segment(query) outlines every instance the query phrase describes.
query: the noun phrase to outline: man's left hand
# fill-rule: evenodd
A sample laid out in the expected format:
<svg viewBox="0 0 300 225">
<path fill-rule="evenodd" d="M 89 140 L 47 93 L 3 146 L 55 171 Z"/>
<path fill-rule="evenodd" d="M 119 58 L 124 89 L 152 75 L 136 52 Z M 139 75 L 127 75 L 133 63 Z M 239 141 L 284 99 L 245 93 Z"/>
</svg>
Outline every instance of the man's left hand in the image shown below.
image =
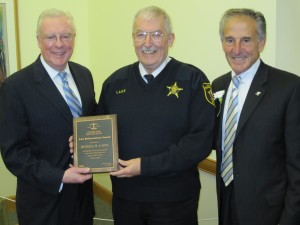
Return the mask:
<svg viewBox="0 0 300 225">
<path fill-rule="evenodd" d="M 120 170 L 113 172 L 110 173 L 110 175 L 118 177 L 118 178 L 131 177 L 137 176 L 141 174 L 141 158 L 134 158 L 136 159 L 127 160 L 127 161 L 119 159 L 118 161 L 120 166 Z"/>
</svg>

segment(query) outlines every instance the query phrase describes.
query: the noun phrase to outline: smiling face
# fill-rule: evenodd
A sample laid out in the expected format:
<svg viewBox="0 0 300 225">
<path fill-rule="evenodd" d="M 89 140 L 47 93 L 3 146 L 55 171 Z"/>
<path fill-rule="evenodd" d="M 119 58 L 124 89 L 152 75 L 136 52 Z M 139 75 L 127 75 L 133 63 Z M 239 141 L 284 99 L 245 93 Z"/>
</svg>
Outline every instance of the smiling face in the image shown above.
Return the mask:
<svg viewBox="0 0 300 225">
<path fill-rule="evenodd" d="M 265 39 L 259 40 L 256 22 L 254 19 L 248 16 L 235 16 L 228 19 L 225 24 L 224 29 L 224 38 L 222 41 L 222 46 L 225 53 L 226 58 L 230 66 L 234 72 L 238 75 L 247 70 L 253 65 L 260 56 L 260 52 L 263 50 L 265 43 Z"/>
<path fill-rule="evenodd" d="M 41 24 L 39 34 L 37 38 L 39 47 L 41 51 L 41 54 L 49 66 L 50 65 L 54 70 L 61 71 L 65 69 L 68 62 L 72 55 L 75 42 L 75 36 L 74 31 L 69 20 L 66 16 L 60 16 L 56 17 L 49 17 L 44 19 Z M 71 38 L 67 40 L 61 37 L 64 35 L 68 35 L 71 34 Z M 56 36 L 56 40 L 46 39 L 52 36 Z"/>
<path fill-rule="evenodd" d="M 173 33 L 169 34 L 168 35 L 163 16 L 159 16 L 155 18 L 150 19 L 146 19 L 139 15 L 136 19 L 133 29 L 133 34 L 132 36 L 136 54 L 139 60 L 146 69 L 148 73 L 151 73 L 161 65 L 168 55 L 168 50 L 170 46 L 172 46 L 175 37 Z M 153 42 L 149 34 L 146 37 L 144 41 L 139 41 L 135 40 L 134 35 L 138 32 L 145 32 L 149 33 L 158 32 L 164 35 L 161 41 L 157 42 Z"/>
</svg>

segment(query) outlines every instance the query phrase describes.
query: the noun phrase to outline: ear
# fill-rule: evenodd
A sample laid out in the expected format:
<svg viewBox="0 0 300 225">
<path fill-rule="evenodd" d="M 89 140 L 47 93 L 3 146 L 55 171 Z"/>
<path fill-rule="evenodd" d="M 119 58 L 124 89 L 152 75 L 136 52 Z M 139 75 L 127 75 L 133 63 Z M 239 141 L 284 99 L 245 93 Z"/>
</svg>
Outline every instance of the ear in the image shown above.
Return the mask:
<svg viewBox="0 0 300 225">
<path fill-rule="evenodd" d="M 168 35 L 168 43 L 169 47 L 172 47 L 173 43 L 175 39 L 175 35 L 176 34 L 172 33 Z"/>
<path fill-rule="evenodd" d="M 42 46 L 41 40 L 37 35 L 36 39 L 37 38 L 38 45 L 41 50 L 41 44 Z"/>
<path fill-rule="evenodd" d="M 266 41 L 265 37 L 264 39 L 263 37 L 260 41 L 259 39 L 259 52 L 262 52 L 264 48 Z"/>
<path fill-rule="evenodd" d="M 134 33 L 132 33 L 132 42 L 133 46 L 135 46 L 134 35 Z"/>
<path fill-rule="evenodd" d="M 221 43 L 223 51 L 225 52 L 225 47 L 224 42 L 221 38 Z"/>
</svg>

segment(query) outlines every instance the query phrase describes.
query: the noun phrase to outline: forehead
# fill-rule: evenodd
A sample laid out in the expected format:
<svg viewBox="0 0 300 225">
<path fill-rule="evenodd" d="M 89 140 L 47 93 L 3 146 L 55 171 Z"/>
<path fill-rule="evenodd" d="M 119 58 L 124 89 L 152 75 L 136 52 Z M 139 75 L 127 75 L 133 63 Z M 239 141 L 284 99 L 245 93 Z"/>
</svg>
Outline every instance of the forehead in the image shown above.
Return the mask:
<svg viewBox="0 0 300 225">
<path fill-rule="evenodd" d="M 44 18 L 41 24 L 41 31 L 47 33 L 53 33 L 68 32 L 72 32 L 72 28 L 71 23 L 67 17 L 63 16 L 58 16 L 60 17 L 50 17 Z"/>
<path fill-rule="evenodd" d="M 235 16 L 227 19 L 227 20 L 224 27 L 224 33 L 225 37 L 234 37 L 238 36 L 249 37 L 256 36 L 257 34 L 257 28 L 256 21 L 252 18 L 248 16 L 243 16 L 245 15 L 241 16 Z"/>
<path fill-rule="evenodd" d="M 137 16 L 134 26 L 134 31 L 135 31 L 139 30 L 148 32 L 157 31 L 165 31 L 166 29 L 164 20 L 163 16 L 159 16 L 155 18 L 147 18 L 140 16 L 138 18 Z"/>
</svg>

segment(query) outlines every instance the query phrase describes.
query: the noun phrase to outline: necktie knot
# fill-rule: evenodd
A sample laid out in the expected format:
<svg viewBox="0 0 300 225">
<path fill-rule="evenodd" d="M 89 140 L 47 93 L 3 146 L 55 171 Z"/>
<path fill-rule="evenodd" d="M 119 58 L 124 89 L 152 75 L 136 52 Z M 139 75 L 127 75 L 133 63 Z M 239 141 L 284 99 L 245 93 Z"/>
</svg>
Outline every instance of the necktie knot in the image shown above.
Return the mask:
<svg viewBox="0 0 300 225">
<path fill-rule="evenodd" d="M 146 78 L 148 84 L 149 84 L 154 80 L 154 76 L 152 74 L 148 74 L 143 76 Z"/>
<path fill-rule="evenodd" d="M 61 72 L 58 73 L 58 74 L 61 79 L 63 82 L 67 82 L 67 72 L 63 71 Z"/>
<path fill-rule="evenodd" d="M 235 75 L 235 76 L 232 77 L 232 81 L 235 87 L 238 88 L 238 87 L 240 83 L 240 78 Z"/>
</svg>

